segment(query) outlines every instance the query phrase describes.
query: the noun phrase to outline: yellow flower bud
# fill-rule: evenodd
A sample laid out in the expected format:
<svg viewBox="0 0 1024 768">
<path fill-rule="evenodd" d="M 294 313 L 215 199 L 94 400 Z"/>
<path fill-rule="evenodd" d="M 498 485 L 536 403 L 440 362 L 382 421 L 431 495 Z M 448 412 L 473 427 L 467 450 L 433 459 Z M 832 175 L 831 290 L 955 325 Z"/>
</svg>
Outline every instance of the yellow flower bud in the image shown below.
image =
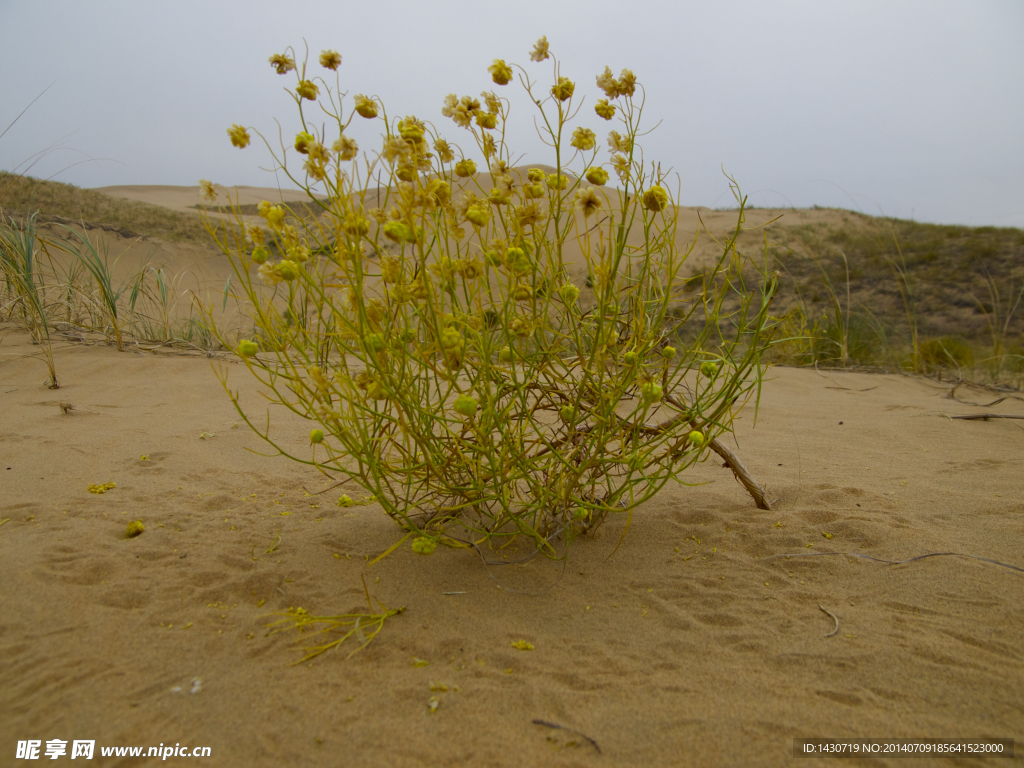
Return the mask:
<svg viewBox="0 0 1024 768">
<path fill-rule="evenodd" d="M 646 382 L 641 385 L 641 394 L 643 399 L 647 402 L 651 403 L 660 401 L 663 393 L 661 386 L 653 382 Z"/>
<path fill-rule="evenodd" d="M 378 113 L 378 108 L 376 102 L 369 97 L 360 94 L 355 97 L 355 104 L 354 108 L 357 113 L 364 118 L 371 119 L 377 117 Z"/>
<path fill-rule="evenodd" d="M 518 301 L 529 301 L 533 296 L 533 290 L 528 284 L 521 283 L 515 287 L 513 294 L 514 298 Z"/>
<path fill-rule="evenodd" d="M 310 81 L 306 80 L 301 80 L 296 88 L 296 93 L 303 99 L 315 101 L 318 95 L 318 87 Z"/>
<path fill-rule="evenodd" d="M 566 305 L 571 305 L 575 303 L 579 297 L 580 291 L 576 285 L 572 283 L 566 283 L 558 289 L 558 293 Z"/>
<path fill-rule="evenodd" d="M 369 333 L 363 339 L 365 347 L 369 352 L 378 353 L 383 352 L 386 348 L 386 342 L 383 334 L 377 333 Z"/>
<path fill-rule="evenodd" d="M 437 541 L 431 538 L 422 536 L 414 539 L 411 543 L 411 547 L 414 552 L 421 555 L 431 555 L 438 547 Z"/>
<path fill-rule="evenodd" d="M 319 57 L 319 61 L 322 66 L 333 71 L 337 71 L 342 62 L 342 57 L 337 51 L 331 50 L 323 50 Z"/>
<path fill-rule="evenodd" d="M 505 264 L 512 273 L 523 273 L 530 269 L 531 263 L 527 254 L 522 248 L 512 247 L 507 249 L 505 257 Z"/>
<path fill-rule="evenodd" d="M 406 241 L 410 238 L 409 228 L 405 223 L 397 221 L 389 221 L 384 225 L 383 232 L 386 237 L 391 240 L 398 243 Z"/>
<path fill-rule="evenodd" d="M 674 347 L 670 346 L 665 346 L 661 351 L 662 357 L 667 360 L 671 360 L 675 355 L 677 351 Z"/>
<path fill-rule="evenodd" d="M 491 74 L 494 83 L 502 86 L 507 84 L 512 80 L 513 73 L 510 67 L 506 65 L 505 60 L 495 59 L 492 65 L 487 69 Z"/>
<path fill-rule="evenodd" d="M 464 159 L 455 164 L 455 172 L 457 176 L 464 178 L 471 176 L 476 173 L 476 165 L 474 161 L 470 159 Z"/>
<path fill-rule="evenodd" d="M 597 186 L 604 186 L 607 182 L 609 177 L 607 171 L 599 167 L 591 167 L 586 174 L 586 178 L 588 182 Z"/>
<path fill-rule="evenodd" d="M 699 372 L 708 378 L 714 378 L 718 372 L 718 367 L 714 362 L 708 361 L 701 364 Z"/>
<path fill-rule="evenodd" d="M 546 193 L 543 185 L 537 183 L 532 184 L 528 184 L 523 187 L 523 193 L 526 198 L 533 199 L 544 197 Z"/>
<path fill-rule="evenodd" d="M 551 94 L 556 97 L 559 101 L 565 102 L 572 97 L 574 90 L 574 83 L 567 78 L 560 76 L 557 83 L 551 87 Z"/>
<path fill-rule="evenodd" d="M 492 130 L 496 128 L 496 120 L 493 114 L 482 112 L 478 112 L 476 116 L 476 123 L 482 128 Z"/>
<path fill-rule="evenodd" d="M 283 260 L 275 266 L 274 271 L 281 279 L 289 282 L 298 278 L 300 274 L 299 266 L 295 262 L 288 260 Z"/>
<path fill-rule="evenodd" d="M 318 444 L 323 442 L 324 438 L 324 432 L 320 429 L 312 429 L 309 436 L 311 444 Z"/>
<path fill-rule="evenodd" d="M 457 414 L 467 417 L 474 417 L 478 408 L 478 400 L 471 396 L 464 394 L 460 394 L 455 400 L 453 408 Z"/>
<path fill-rule="evenodd" d="M 606 120 L 611 120 L 615 114 L 615 106 L 609 103 L 608 99 L 602 99 L 597 102 L 595 109 L 596 114 Z"/>
<path fill-rule="evenodd" d="M 258 352 L 258 346 L 254 341 L 248 340 L 242 340 L 239 344 L 236 350 L 240 357 L 248 358 L 255 356 Z"/>
<path fill-rule="evenodd" d="M 688 441 L 698 448 L 704 445 L 706 439 L 704 435 L 700 432 L 695 430 L 696 431 L 691 431 L 688 435 Z"/>
<path fill-rule="evenodd" d="M 499 352 L 498 356 L 500 361 L 507 363 L 513 361 L 513 353 L 511 347 L 507 346 L 503 346 Z"/>
<path fill-rule="evenodd" d="M 577 416 L 576 408 L 567 405 L 560 408 L 559 415 L 563 422 L 570 424 L 574 422 Z"/>
<path fill-rule="evenodd" d="M 642 199 L 645 207 L 653 212 L 659 212 L 664 210 L 669 204 L 669 198 L 665 189 L 660 186 L 654 186 L 645 192 Z"/>
<path fill-rule="evenodd" d="M 623 360 L 626 365 L 630 366 L 634 365 L 637 359 L 636 352 L 630 351 L 623 356 Z"/>
<path fill-rule="evenodd" d="M 243 148 L 249 145 L 250 141 L 250 137 L 246 129 L 242 126 L 234 123 L 232 126 L 227 132 L 230 138 L 232 145 L 239 148 Z"/>
<path fill-rule="evenodd" d="M 253 261 L 257 264 L 263 264 L 267 261 L 269 254 L 268 250 L 264 247 L 261 246 L 254 249 L 252 256 Z"/>
</svg>

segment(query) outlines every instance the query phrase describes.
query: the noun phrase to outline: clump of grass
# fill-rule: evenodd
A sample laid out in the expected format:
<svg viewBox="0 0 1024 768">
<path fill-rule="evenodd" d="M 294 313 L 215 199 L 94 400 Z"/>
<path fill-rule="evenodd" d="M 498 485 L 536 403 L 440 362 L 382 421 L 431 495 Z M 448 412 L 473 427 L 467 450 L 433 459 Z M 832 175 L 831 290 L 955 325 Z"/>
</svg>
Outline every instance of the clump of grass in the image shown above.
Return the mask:
<svg viewBox="0 0 1024 768">
<path fill-rule="evenodd" d="M 59 389 L 51 340 L 50 310 L 46 305 L 44 278 L 39 269 L 35 225 L 36 215 L 31 215 L 27 220 L 24 227 L 18 227 L 13 219 L 0 222 L 0 266 L 4 279 L 4 308 L 9 316 L 18 316 L 35 344 L 41 346 L 49 375 L 48 388 Z"/>
</svg>

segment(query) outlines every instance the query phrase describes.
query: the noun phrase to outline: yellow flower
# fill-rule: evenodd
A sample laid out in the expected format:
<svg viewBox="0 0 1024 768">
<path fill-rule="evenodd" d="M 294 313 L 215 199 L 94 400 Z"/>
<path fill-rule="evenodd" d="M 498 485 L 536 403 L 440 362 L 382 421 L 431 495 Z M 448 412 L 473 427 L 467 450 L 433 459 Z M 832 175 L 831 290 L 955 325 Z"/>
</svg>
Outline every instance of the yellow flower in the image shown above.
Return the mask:
<svg viewBox="0 0 1024 768">
<path fill-rule="evenodd" d="M 265 283 L 272 286 L 281 282 L 282 278 L 277 273 L 274 265 L 269 262 L 266 262 L 260 266 L 258 273 L 261 280 Z"/>
<path fill-rule="evenodd" d="M 598 75 L 596 81 L 598 86 L 605 94 L 609 99 L 613 99 L 617 98 L 618 94 L 617 84 L 609 66 L 606 66 L 602 74 Z"/>
<path fill-rule="evenodd" d="M 497 188 L 492 188 L 489 194 L 488 201 L 494 205 L 507 205 L 511 203 L 511 200 L 504 190 Z"/>
<path fill-rule="evenodd" d="M 304 131 L 297 134 L 294 144 L 294 148 L 301 154 L 307 154 L 309 145 L 315 141 L 315 137 Z"/>
<path fill-rule="evenodd" d="M 250 141 L 250 137 L 246 129 L 242 126 L 234 123 L 231 128 L 227 130 L 227 132 L 230 138 L 232 145 L 239 148 L 243 148 L 249 145 Z"/>
<path fill-rule="evenodd" d="M 474 161 L 469 159 L 465 159 L 455 164 L 455 172 L 457 176 L 464 178 L 471 176 L 476 173 L 476 165 Z"/>
<path fill-rule="evenodd" d="M 326 179 L 326 168 L 318 162 L 313 159 L 309 159 L 304 163 L 303 167 L 307 175 L 319 181 Z"/>
<path fill-rule="evenodd" d="M 355 236 L 365 236 L 369 233 L 370 227 L 368 220 L 353 211 L 347 215 L 343 224 L 343 228 L 346 233 Z"/>
<path fill-rule="evenodd" d="M 390 256 L 385 256 L 381 258 L 381 279 L 386 285 L 390 285 L 401 282 L 401 261 Z"/>
<path fill-rule="evenodd" d="M 333 151 L 339 154 L 341 161 L 347 161 L 354 159 L 358 152 L 358 146 L 357 142 L 349 137 L 343 135 L 335 141 L 332 147 Z"/>
<path fill-rule="evenodd" d="M 295 63 L 293 59 L 283 54 L 274 54 L 268 59 L 271 64 L 279 75 L 285 74 L 295 68 Z"/>
<path fill-rule="evenodd" d="M 361 94 L 355 96 L 355 111 L 361 116 L 365 118 L 370 119 L 377 117 L 378 113 L 378 108 L 376 102 L 369 97 Z"/>
<path fill-rule="evenodd" d="M 486 205 L 474 204 L 467 209 L 466 216 L 467 220 L 476 226 L 483 227 L 488 223 L 490 215 Z"/>
<path fill-rule="evenodd" d="M 438 204 L 443 205 L 449 201 L 451 194 L 451 189 L 449 183 L 442 179 L 434 179 L 427 185 L 427 194 Z"/>
<path fill-rule="evenodd" d="M 602 202 L 598 197 L 593 187 L 588 187 L 577 192 L 574 206 L 577 211 L 583 214 L 585 218 L 588 217 L 601 208 Z"/>
<path fill-rule="evenodd" d="M 482 150 L 485 158 L 489 158 L 496 154 L 497 150 L 494 138 L 489 134 L 484 134 L 482 137 Z"/>
<path fill-rule="evenodd" d="M 263 200 L 257 206 L 257 211 L 259 215 L 265 219 L 267 218 L 272 207 L 272 205 L 269 201 Z"/>
<path fill-rule="evenodd" d="M 389 239 L 397 243 L 408 241 L 412 237 L 409 228 L 405 223 L 398 221 L 389 221 L 383 228 L 383 234 Z"/>
<path fill-rule="evenodd" d="M 280 230 L 283 224 L 285 214 L 285 210 L 279 206 L 271 206 L 268 210 L 266 216 L 268 226 L 276 231 Z"/>
<path fill-rule="evenodd" d="M 325 50 L 320 53 L 319 59 L 320 65 L 335 72 L 338 69 L 342 62 L 342 57 L 337 51 L 331 50 Z"/>
<path fill-rule="evenodd" d="M 263 246 L 265 239 L 264 230 L 258 224 L 250 224 L 246 226 L 246 232 L 247 238 L 256 246 Z"/>
<path fill-rule="evenodd" d="M 316 100 L 318 93 L 318 87 L 310 81 L 301 79 L 296 88 L 296 92 L 301 98 L 312 101 Z"/>
<path fill-rule="evenodd" d="M 628 159 L 623 154 L 616 154 L 612 156 L 612 162 L 613 168 L 621 181 L 625 181 L 630 176 L 630 167 Z"/>
<path fill-rule="evenodd" d="M 613 152 L 619 152 L 627 155 L 631 152 L 632 146 L 632 142 L 628 137 L 624 137 L 616 131 L 612 130 L 608 136 L 608 141 L 609 149 Z"/>
<path fill-rule="evenodd" d="M 516 215 L 518 223 L 522 227 L 534 227 L 544 219 L 544 210 L 539 206 L 533 203 L 516 208 Z"/>
<path fill-rule="evenodd" d="M 544 186 L 540 184 L 528 184 L 523 187 L 523 195 L 528 199 L 535 199 L 543 197 L 545 194 Z"/>
<path fill-rule="evenodd" d="M 473 417 L 479 407 L 478 400 L 471 396 L 464 394 L 460 394 L 456 399 L 454 403 L 453 408 L 457 414 L 467 417 Z"/>
<path fill-rule="evenodd" d="M 451 162 L 454 158 L 454 154 L 448 142 L 442 138 L 439 138 L 434 141 L 433 146 L 441 162 Z"/>
<path fill-rule="evenodd" d="M 596 102 L 595 109 L 596 114 L 606 120 L 611 120 L 615 114 L 615 106 L 609 103 L 608 99 L 603 99 Z"/>
<path fill-rule="evenodd" d="M 494 92 L 482 92 L 482 96 L 484 97 L 488 112 L 493 115 L 498 115 L 501 110 L 501 101 Z"/>
<path fill-rule="evenodd" d="M 535 44 L 530 54 L 530 61 L 539 62 L 549 58 L 549 45 L 546 36 L 542 36 Z"/>
<path fill-rule="evenodd" d="M 543 170 L 538 168 L 531 168 L 528 172 L 528 180 L 531 182 L 540 182 L 545 180 L 545 174 Z"/>
<path fill-rule="evenodd" d="M 644 206 L 649 210 L 653 212 L 659 212 L 664 210 L 669 204 L 669 198 L 665 189 L 660 186 L 654 186 L 645 192 L 642 199 Z"/>
<path fill-rule="evenodd" d="M 495 59 L 493 63 L 488 69 L 492 76 L 493 81 L 497 84 L 502 86 L 507 84 L 511 81 L 513 73 L 510 67 L 506 65 L 505 60 Z"/>
<path fill-rule="evenodd" d="M 633 72 L 627 69 L 622 69 L 617 85 L 617 89 L 621 95 L 632 97 L 634 95 L 636 83 L 636 78 Z"/>
<path fill-rule="evenodd" d="M 580 292 L 579 288 L 575 284 L 568 282 L 558 289 L 558 292 L 565 304 L 570 305 L 575 303 L 579 296 Z"/>
<path fill-rule="evenodd" d="M 204 202 L 215 203 L 217 198 L 217 193 L 213 185 L 210 181 L 201 178 L 199 183 L 200 187 L 200 191 L 201 197 Z"/>
<path fill-rule="evenodd" d="M 582 151 L 593 149 L 596 145 L 596 138 L 594 133 L 590 129 L 582 127 L 577 127 L 572 136 L 570 145 Z"/>
<path fill-rule="evenodd" d="M 568 178 L 563 174 L 551 174 L 546 177 L 545 181 L 549 188 L 560 190 L 566 189 L 568 182 Z"/>
<path fill-rule="evenodd" d="M 521 283 L 515 287 L 513 295 L 517 301 L 529 301 L 533 296 L 533 290 L 528 284 Z"/>
<path fill-rule="evenodd" d="M 574 90 L 574 83 L 567 78 L 560 76 L 557 83 L 551 87 L 551 94 L 556 97 L 559 101 L 565 102 L 572 97 Z"/>
<path fill-rule="evenodd" d="M 492 130 L 496 127 L 496 120 L 494 115 L 486 112 L 477 112 L 476 119 L 477 124 L 482 128 Z"/>
<path fill-rule="evenodd" d="M 293 261 L 287 260 L 283 260 L 274 267 L 274 271 L 281 279 L 289 282 L 299 278 L 300 270 L 298 264 Z"/>
<path fill-rule="evenodd" d="M 287 255 L 290 260 L 299 263 L 303 263 L 309 259 L 310 253 L 309 249 L 307 247 L 300 245 L 295 245 L 287 250 Z"/>
<path fill-rule="evenodd" d="M 607 172 L 603 168 L 593 167 L 587 170 L 586 177 L 587 181 L 596 186 L 604 186 L 607 182 L 609 177 Z"/>
</svg>

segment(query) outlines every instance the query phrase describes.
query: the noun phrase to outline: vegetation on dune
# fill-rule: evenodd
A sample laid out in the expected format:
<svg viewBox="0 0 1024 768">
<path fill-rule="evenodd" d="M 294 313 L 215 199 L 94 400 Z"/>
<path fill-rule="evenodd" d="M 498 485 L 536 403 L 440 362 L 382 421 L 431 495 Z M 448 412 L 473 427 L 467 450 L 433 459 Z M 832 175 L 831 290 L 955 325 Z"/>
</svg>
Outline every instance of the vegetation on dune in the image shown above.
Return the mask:
<svg viewBox="0 0 1024 768">
<path fill-rule="evenodd" d="M 38 212 L 37 224 L 52 222 L 88 229 L 104 229 L 126 237 L 150 236 L 173 242 L 209 243 L 209 237 L 198 216 L 136 201 L 113 197 L 96 191 L 58 182 L 43 180 L 0 171 L 0 211 L 5 219 L 12 217 L 22 222 L 31 213 Z"/>
<path fill-rule="evenodd" d="M 713 451 L 736 461 L 719 437 L 729 433 L 737 414 L 759 391 L 776 279 L 736 249 L 734 236 L 717 243 L 718 257 L 701 288 L 684 296 L 682 270 L 694 245 L 677 242 L 678 212 L 661 168 L 644 160 L 640 147 L 645 94 L 631 71 L 597 76 L 602 97 L 592 113 L 582 113 L 581 88 L 563 75 L 542 39 L 531 58 L 551 63 L 551 81 L 541 86 L 526 69 L 496 61 L 490 70 L 494 85 L 505 86 L 517 71 L 551 152 L 551 168 L 515 169 L 504 138 L 510 102 L 494 92 L 444 99 L 442 113 L 464 132 L 461 145 L 415 117 L 391 118 L 377 99 L 358 94 L 351 101 L 329 71 L 318 78 L 289 51 L 271 59 L 281 74 L 296 73 L 293 98 L 304 128 L 287 147 L 267 145 L 279 170 L 305 190 L 322 215 L 288 220 L 286 208 L 265 202 L 256 207 L 264 225 L 248 223 L 236 207 L 234 220 L 209 219 L 210 230 L 234 267 L 238 293 L 252 308 L 257 334 L 235 348 L 270 400 L 312 422 L 307 453 L 254 419 L 233 393 L 240 414 L 275 451 L 357 487 L 399 524 L 412 551 L 426 556 L 442 546 L 484 551 L 524 545 L 535 554 L 562 559 L 573 539 L 620 515 L 628 523 L 636 508 Z M 383 134 L 376 152 L 362 154 L 346 130 L 355 119 L 377 120 Z M 586 263 L 591 304 L 585 308 L 563 252 L 572 245 Z M 591 124 L 615 120 L 604 157 Z M 227 132 L 237 148 L 251 143 L 250 129 L 235 125 Z M 683 323 L 700 328 L 684 344 L 673 332 Z M 744 231 L 743 197 L 733 183 L 739 205 L 735 233 Z M 325 52 L 320 64 L 333 72 L 339 63 Z M 748 486 L 760 506 L 769 507 L 762 490 Z M 210 203 L 216 202 L 214 185 L 202 182 Z M 605 187 L 615 177 L 621 190 Z"/>
</svg>

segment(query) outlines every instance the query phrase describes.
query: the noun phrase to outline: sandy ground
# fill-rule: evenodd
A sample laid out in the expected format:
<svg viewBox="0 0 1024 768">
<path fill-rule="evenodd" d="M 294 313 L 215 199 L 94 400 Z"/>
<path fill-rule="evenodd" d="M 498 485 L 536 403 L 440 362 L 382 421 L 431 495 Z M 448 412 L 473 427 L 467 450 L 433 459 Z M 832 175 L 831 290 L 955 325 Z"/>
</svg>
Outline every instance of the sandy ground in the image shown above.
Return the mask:
<svg viewBox="0 0 1024 768">
<path fill-rule="evenodd" d="M 670 487 L 638 512 L 620 550 L 621 519 L 575 545 L 565 565 L 544 560 L 489 570 L 465 551 L 440 551 L 426 559 L 403 549 L 370 567 L 366 565 L 397 539 L 398 529 L 375 506 L 340 508 L 321 475 L 283 459 L 259 456 L 263 444 L 240 422 L 214 371 L 225 369 L 246 406 L 262 414 L 261 399 L 245 368 L 226 359 L 119 352 L 107 346 L 65 345 L 56 354 L 61 390 L 45 389 L 45 370 L 23 333 L 0 330 L 0 660 L 0 764 L 11 764 L 18 739 L 95 739 L 99 766 L 152 764 L 157 760 L 99 757 L 99 746 L 211 746 L 205 766 L 585 766 L 788 765 L 794 737 L 1011 737 L 1019 746 L 1024 735 L 1024 573 L 968 557 L 944 556 L 894 566 L 843 555 L 779 558 L 786 554 L 852 553 L 893 560 L 937 552 L 963 553 L 1024 567 L 1024 433 L 1018 421 L 952 421 L 942 416 L 983 410 L 948 398 L 948 386 L 904 377 L 772 368 L 755 429 L 751 413 L 738 425 L 739 454 L 779 500 L 773 512 L 758 511 L 728 473 L 711 461 L 692 472 L 696 487 Z M 348 659 L 347 646 L 298 666 L 304 637 L 266 636 L 267 614 L 299 605 L 318 615 L 364 608 L 362 575 L 375 602 L 404 608 L 363 651 Z M 272 413 L 273 429 L 290 445 L 301 446 L 310 426 L 286 414 Z M 958 398 L 988 403 L 994 396 L 960 388 Z M 126 540 L 126 523 L 141 518 L 146 532 Z M 990 412 L 1021 413 L 1021 402 L 1008 399 Z M 89 484 L 117 483 L 104 494 L 88 493 Z"/>
</svg>

